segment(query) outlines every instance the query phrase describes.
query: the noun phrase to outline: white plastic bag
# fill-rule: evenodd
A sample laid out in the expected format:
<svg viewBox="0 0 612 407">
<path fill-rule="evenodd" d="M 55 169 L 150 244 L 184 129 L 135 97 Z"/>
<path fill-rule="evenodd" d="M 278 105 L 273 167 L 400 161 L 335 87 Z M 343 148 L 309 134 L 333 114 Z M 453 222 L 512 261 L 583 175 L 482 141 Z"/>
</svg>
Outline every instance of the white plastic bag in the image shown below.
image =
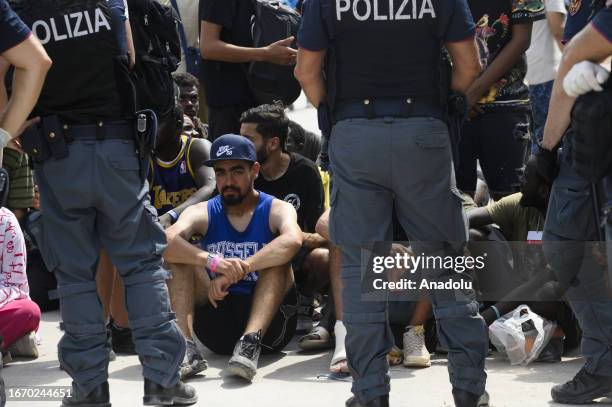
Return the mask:
<svg viewBox="0 0 612 407">
<path fill-rule="evenodd" d="M 489 328 L 490 340 L 499 352 L 505 353 L 508 357 L 512 365 L 526 365 L 535 360 L 543 349 L 548 343 L 556 328 L 556 323 L 545 319 L 531 311 L 527 305 L 521 305 L 513 311 L 496 320 Z M 531 332 L 524 332 L 523 327 L 524 322 L 526 327 L 532 327 Z"/>
</svg>

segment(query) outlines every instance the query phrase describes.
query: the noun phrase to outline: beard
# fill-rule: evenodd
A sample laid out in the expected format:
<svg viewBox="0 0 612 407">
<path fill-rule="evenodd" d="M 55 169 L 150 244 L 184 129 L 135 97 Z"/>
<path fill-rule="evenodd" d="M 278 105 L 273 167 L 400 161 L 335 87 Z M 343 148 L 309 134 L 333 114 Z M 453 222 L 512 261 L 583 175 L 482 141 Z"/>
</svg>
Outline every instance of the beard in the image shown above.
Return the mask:
<svg viewBox="0 0 612 407">
<path fill-rule="evenodd" d="M 263 148 L 259 150 L 261 151 L 257 151 L 256 156 L 257 154 L 257 162 L 261 163 L 259 164 L 264 164 L 267 160 L 268 159 L 268 155 L 264 148 Z"/>
<path fill-rule="evenodd" d="M 224 188 L 221 193 L 222 200 L 225 206 L 234 206 L 238 205 L 243 202 L 246 196 L 246 194 L 240 194 L 240 192 L 237 188 L 229 187 L 228 188 Z M 235 191 L 238 195 L 230 196 L 226 196 L 224 193 L 229 190 Z"/>
</svg>

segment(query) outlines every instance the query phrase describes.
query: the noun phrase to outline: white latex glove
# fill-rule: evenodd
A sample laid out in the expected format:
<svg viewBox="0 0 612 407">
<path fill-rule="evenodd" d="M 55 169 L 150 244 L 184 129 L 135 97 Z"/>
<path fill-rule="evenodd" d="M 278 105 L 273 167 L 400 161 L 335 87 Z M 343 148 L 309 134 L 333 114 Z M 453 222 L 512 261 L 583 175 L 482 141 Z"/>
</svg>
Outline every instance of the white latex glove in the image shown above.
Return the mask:
<svg viewBox="0 0 612 407">
<path fill-rule="evenodd" d="M 565 77 L 563 83 L 564 90 L 569 96 L 576 97 L 591 91 L 602 91 L 603 89 L 601 85 L 607 81 L 610 73 L 606 69 L 595 63 L 588 61 L 582 61 L 573 66 Z"/>
</svg>

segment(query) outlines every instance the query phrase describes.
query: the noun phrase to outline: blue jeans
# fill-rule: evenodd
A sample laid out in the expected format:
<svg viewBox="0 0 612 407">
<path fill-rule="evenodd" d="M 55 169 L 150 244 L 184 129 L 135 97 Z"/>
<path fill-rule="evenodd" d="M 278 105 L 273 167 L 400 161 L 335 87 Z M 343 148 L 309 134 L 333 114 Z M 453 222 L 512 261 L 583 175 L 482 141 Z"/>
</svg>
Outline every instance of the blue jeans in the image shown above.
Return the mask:
<svg viewBox="0 0 612 407">
<path fill-rule="evenodd" d="M 529 86 L 531 106 L 532 108 L 533 125 L 532 140 L 532 153 L 535 153 L 538 144 L 542 139 L 545 125 L 554 81 L 548 81 L 540 84 Z"/>
</svg>

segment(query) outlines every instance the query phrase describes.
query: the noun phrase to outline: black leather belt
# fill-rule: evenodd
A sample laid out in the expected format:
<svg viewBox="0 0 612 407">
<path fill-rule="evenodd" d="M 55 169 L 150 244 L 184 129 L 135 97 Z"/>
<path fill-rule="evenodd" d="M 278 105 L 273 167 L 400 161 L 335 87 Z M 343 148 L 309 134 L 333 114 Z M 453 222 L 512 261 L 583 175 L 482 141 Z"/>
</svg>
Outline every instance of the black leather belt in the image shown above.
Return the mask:
<svg viewBox="0 0 612 407">
<path fill-rule="evenodd" d="M 405 118 L 414 117 L 435 117 L 444 120 L 443 108 L 438 101 L 431 97 L 408 97 L 401 99 L 372 99 L 368 98 L 360 100 L 353 100 L 341 101 L 337 103 L 334 109 L 334 118 L 335 122 L 351 118 L 363 118 L 372 119 L 386 117 L 401 117 Z"/>
<path fill-rule="evenodd" d="M 134 126 L 132 122 L 125 120 L 119 121 L 100 121 L 95 124 L 62 124 L 65 140 L 69 143 L 77 139 L 82 140 L 102 140 L 117 139 L 134 140 Z"/>
</svg>

